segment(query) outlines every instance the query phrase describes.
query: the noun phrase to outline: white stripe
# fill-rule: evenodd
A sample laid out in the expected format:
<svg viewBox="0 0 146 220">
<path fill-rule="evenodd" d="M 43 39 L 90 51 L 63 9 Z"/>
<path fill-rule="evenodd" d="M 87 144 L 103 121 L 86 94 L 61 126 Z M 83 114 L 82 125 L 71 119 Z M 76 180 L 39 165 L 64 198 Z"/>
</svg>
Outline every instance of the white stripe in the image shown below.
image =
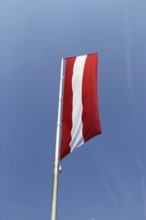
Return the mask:
<svg viewBox="0 0 146 220">
<path fill-rule="evenodd" d="M 82 131 L 83 124 L 82 123 L 82 108 L 83 110 L 82 101 L 82 84 L 84 68 L 85 63 L 87 56 L 86 54 L 85 56 L 81 56 L 77 57 L 74 64 L 72 80 L 73 99 L 72 119 L 72 123 L 71 138 L 70 146 L 71 152 L 76 148 L 83 144 L 84 142 Z"/>
</svg>

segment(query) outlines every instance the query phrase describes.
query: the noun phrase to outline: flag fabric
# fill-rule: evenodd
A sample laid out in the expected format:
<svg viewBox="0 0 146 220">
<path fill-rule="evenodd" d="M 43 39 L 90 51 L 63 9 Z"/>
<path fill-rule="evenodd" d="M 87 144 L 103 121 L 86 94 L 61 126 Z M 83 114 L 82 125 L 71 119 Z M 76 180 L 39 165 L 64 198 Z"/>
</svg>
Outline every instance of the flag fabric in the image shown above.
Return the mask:
<svg viewBox="0 0 146 220">
<path fill-rule="evenodd" d="M 64 158 L 65 156 L 73 151 L 87 141 L 93 137 L 100 134 L 101 132 L 98 107 L 97 86 L 97 74 L 98 54 L 88 54 L 90 55 L 79 56 L 66 59 L 65 75 L 64 88 L 63 107 L 62 118 L 62 134 L 60 155 L 60 159 Z"/>
</svg>

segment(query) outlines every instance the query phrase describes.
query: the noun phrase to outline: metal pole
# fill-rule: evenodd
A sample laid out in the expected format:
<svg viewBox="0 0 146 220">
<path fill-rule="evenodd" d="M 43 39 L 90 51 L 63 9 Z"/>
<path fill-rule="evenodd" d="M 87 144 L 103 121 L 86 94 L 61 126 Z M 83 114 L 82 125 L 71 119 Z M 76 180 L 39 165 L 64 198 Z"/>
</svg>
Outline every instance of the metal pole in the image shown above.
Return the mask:
<svg viewBox="0 0 146 220">
<path fill-rule="evenodd" d="M 56 141 L 55 154 L 54 171 L 53 181 L 52 198 L 51 215 L 51 219 L 49 220 L 56 220 L 57 218 L 57 203 L 58 185 L 59 168 L 60 158 L 60 139 L 61 121 L 61 117 L 62 99 L 63 85 L 63 81 L 64 75 L 63 77 L 64 67 L 64 60 L 62 57 L 61 64 L 60 82 L 59 96 L 58 111 L 57 127 L 56 132 Z"/>
</svg>

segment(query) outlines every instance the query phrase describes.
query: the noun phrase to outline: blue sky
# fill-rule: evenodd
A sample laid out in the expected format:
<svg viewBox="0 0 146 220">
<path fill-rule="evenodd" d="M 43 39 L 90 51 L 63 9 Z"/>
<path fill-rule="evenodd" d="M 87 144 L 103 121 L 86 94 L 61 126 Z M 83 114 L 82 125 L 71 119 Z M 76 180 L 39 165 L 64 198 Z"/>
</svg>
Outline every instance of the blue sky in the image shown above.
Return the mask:
<svg viewBox="0 0 146 220">
<path fill-rule="evenodd" d="M 50 211 L 54 155 L 57 115 L 60 67 L 61 58 L 71 56 L 99 52 L 99 105 L 102 135 L 91 140 L 62 161 L 62 171 L 59 182 L 58 220 L 136 220 L 146 220 L 146 175 L 145 171 L 146 163 L 145 157 L 146 151 L 145 129 L 146 125 L 145 111 L 146 107 L 146 89 L 145 85 L 146 79 L 146 66 L 145 57 L 146 45 L 145 41 L 146 37 L 145 12 L 146 4 L 145 0 L 93 0 L 89 1 L 83 0 L 76 1 L 24 0 L 1 0 L 0 5 L 0 220 L 46 220 L 50 218 Z"/>
</svg>

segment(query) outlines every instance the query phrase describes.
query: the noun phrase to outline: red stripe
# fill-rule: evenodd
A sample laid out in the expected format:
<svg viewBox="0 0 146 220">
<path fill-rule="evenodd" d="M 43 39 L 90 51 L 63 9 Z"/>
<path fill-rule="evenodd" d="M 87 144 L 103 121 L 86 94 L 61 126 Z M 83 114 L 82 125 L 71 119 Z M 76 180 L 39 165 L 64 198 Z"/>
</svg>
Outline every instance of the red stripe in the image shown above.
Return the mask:
<svg viewBox="0 0 146 220">
<path fill-rule="evenodd" d="M 85 63 L 83 79 L 82 95 L 83 111 L 82 115 L 83 127 L 83 134 L 84 140 L 85 142 L 91 138 L 101 133 L 101 130 L 99 118 L 97 92 L 97 68 L 98 54 L 91 54 L 93 55 L 88 55 Z"/>
<path fill-rule="evenodd" d="M 66 60 L 65 78 L 64 86 L 64 90 L 63 107 L 62 124 L 62 133 L 61 148 L 60 157 L 61 159 L 66 156 L 66 155 L 70 153 L 70 149 L 69 144 L 71 140 L 72 119 L 72 96 L 73 98 L 72 91 L 72 82 L 73 68 L 75 61 L 76 57 L 72 58 L 70 58 Z"/>
</svg>

